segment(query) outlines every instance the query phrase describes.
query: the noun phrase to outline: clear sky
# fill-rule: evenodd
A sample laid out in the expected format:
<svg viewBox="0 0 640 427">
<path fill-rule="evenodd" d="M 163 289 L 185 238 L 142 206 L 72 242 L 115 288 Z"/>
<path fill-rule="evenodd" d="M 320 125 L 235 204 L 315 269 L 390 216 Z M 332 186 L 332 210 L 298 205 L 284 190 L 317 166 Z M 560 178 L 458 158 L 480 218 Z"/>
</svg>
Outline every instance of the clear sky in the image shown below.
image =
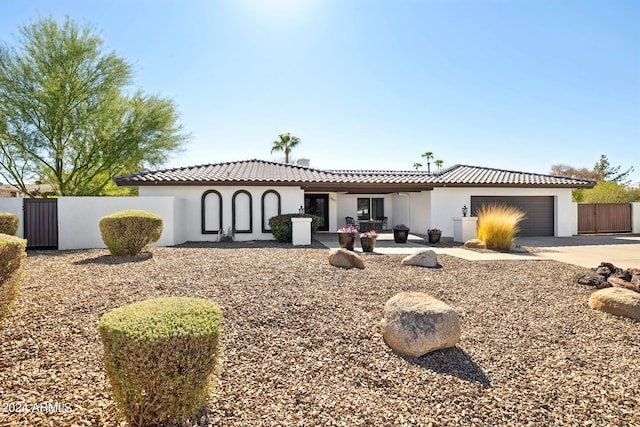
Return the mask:
<svg viewBox="0 0 640 427">
<path fill-rule="evenodd" d="M 419 154 L 430 151 L 447 166 L 465 164 L 546 173 L 557 163 L 591 168 L 604 153 L 613 165 L 634 166 L 633 181 L 640 181 L 640 0 L 539 0 L 230 0 L 174 1 L 152 0 L 0 0 L 0 40 L 11 43 L 18 26 L 49 15 L 62 19 L 67 14 L 81 23 L 90 23 L 100 30 L 108 47 L 135 64 L 137 86 L 147 92 L 175 99 L 185 128 L 192 136 L 184 153 L 172 159 L 168 167 L 251 159 L 280 160 L 283 154 L 270 154 L 271 144 L 279 133 L 290 132 L 303 141 L 291 156 L 309 158 L 313 167 L 339 169 L 411 169 L 414 162 L 426 163 Z"/>
</svg>

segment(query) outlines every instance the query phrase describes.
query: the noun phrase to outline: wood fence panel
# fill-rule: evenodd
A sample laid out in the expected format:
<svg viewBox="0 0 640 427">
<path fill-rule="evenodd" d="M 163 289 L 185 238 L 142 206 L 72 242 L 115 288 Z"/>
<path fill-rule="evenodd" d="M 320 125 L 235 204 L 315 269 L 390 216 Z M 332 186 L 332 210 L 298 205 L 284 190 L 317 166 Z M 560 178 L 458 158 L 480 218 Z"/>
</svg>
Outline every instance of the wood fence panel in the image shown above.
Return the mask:
<svg viewBox="0 0 640 427">
<path fill-rule="evenodd" d="M 617 233 L 624 233 L 632 231 L 631 216 L 631 203 L 623 203 L 619 204 L 578 204 L 578 234 Z"/>
</svg>

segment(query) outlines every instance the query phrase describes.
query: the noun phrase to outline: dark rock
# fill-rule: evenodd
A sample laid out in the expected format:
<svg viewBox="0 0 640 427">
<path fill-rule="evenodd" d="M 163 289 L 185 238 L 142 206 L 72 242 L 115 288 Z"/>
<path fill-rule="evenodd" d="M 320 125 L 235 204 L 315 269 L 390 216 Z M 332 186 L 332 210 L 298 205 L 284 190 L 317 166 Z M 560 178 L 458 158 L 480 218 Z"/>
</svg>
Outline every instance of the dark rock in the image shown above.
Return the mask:
<svg viewBox="0 0 640 427">
<path fill-rule="evenodd" d="M 631 279 L 632 275 L 626 270 L 624 270 L 620 268 L 616 268 L 616 270 L 612 272 L 611 276 L 614 277 L 619 278 L 625 281 L 629 282 Z"/>
<path fill-rule="evenodd" d="M 617 267 L 610 263 L 606 262 L 601 262 L 598 268 L 603 267 L 605 267 L 609 269 L 611 273 L 618 269 Z"/>
<path fill-rule="evenodd" d="M 599 289 L 608 287 L 612 287 L 611 286 L 604 277 L 592 271 L 585 271 L 576 275 L 575 279 L 578 284 L 593 286 Z"/>
<path fill-rule="evenodd" d="M 611 275 L 612 271 L 609 267 L 603 266 L 601 266 L 596 269 L 596 273 L 599 275 L 604 276 L 605 280 L 606 279 Z"/>
</svg>

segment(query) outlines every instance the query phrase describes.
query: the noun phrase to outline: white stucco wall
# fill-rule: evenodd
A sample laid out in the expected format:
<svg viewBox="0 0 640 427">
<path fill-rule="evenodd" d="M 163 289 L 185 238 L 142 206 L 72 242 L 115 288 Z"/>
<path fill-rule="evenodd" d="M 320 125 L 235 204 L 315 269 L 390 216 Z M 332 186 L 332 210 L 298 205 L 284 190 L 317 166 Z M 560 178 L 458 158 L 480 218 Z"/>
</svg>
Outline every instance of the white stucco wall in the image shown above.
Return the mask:
<svg viewBox="0 0 640 427">
<path fill-rule="evenodd" d="M 0 211 L 3 212 L 12 213 L 18 216 L 20 224 L 19 223 L 19 228 L 16 234 L 19 237 L 23 238 L 24 236 L 23 221 L 24 223 L 23 208 L 23 198 L 19 197 L 2 197 L 0 200 Z"/>
<path fill-rule="evenodd" d="M 184 242 L 181 236 L 182 223 L 176 221 L 176 213 L 180 211 L 180 201 L 173 197 L 60 197 L 58 201 L 58 246 L 60 250 L 72 249 L 101 248 L 105 247 L 99 231 L 99 221 L 101 217 L 123 210 L 138 209 L 151 212 L 163 218 L 164 229 L 160 240 L 152 245 L 157 246 L 170 246 Z"/>
<path fill-rule="evenodd" d="M 636 202 L 631 204 L 632 214 L 632 233 L 636 234 L 640 234 L 640 202 Z"/>
<path fill-rule="evenodd" d="M 430 193 L 431 203 L 431 228 L 437 227 L 443 230 L 442 236 L 453 237 L 453 218 L 462 216 L 461 210 L 464 204 L 470 209 L 472 196 L 554 196 L 555 213 L 554 211 L 555 236 L 571 236 L 577 232 L 577 215 L 574 211 L 571 195 L 573 189 L 567 188 L 495 188 L 491 187 L 465 188 L 446 188 L 436 188 Z"/>
<path fill-rule="evenodd" d="M 251 195 L 252 203 L 253 220 L 251 233 L 235 233 L 235 241 L 264 240 L 275 239 L 271 233 L 262 233 L 261 218 L 261 202 L 263 193 L 268 190 L 276 190 L 281 196 L 281 214 L 297 213 L 300 206 L 304 204 L 304 191 L 299 187 L 253 186 L 142 186 L 138 190 L 141 197 L 158 196 L 173 196 L 183 201 L 183 210 L 181 216 L 184 227 L 184 241 L 217 241 L 217 234 L 203 234 L 201 228 L 201 199 L 204 192 L 210 190 L 216 190 L 221 194 L 223 206 L 223 229 L 225 233 L 232 227 L 232 201 L 234 193 L 240 190 L 248 191 Z M 248 224 L 250 213 L 245 209 L 237 209 L 237 224 Z"/>
</svg>

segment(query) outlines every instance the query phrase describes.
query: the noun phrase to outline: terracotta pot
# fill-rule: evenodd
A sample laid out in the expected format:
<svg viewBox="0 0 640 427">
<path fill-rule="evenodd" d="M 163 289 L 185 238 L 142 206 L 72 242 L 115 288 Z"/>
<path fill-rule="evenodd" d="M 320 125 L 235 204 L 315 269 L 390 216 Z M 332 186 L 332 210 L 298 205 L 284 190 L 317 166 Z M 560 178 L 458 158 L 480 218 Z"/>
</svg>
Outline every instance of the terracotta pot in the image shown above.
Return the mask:
<svg viewBox="0 0 640 427">
<path fill-rule="evenodd" d="M 361 243 L 362 251 L 365 252 L 372 252 L 374 251 L 376 242 L 376 238 L 361 238 Z"/>
<path fill-rule="evenodd" d="M 349 250 L 353 251 L 355 247 L 356 243 L 356 234 L 348 233 L 338 233 L 340 247 Z"/>
</svg>

